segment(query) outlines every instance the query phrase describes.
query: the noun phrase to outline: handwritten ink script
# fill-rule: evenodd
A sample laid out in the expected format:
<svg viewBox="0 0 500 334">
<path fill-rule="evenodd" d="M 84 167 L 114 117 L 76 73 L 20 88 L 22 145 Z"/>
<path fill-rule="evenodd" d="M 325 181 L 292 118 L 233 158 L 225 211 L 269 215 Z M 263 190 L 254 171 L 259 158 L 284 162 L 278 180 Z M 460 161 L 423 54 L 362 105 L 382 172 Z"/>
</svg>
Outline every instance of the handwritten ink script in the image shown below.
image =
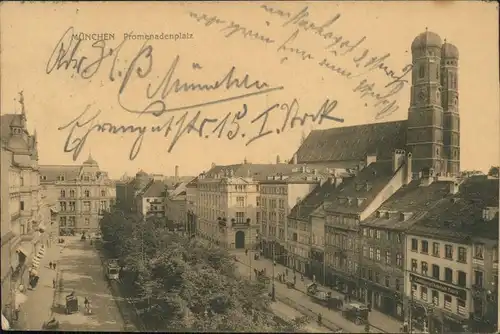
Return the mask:
<svg viewBox="0 0 500 334">
<path fill-rule="evenodd" d="M 266 50 L 273 50 L 282 57 L 281 63 L 285 63 L 291 56 L 301 61 L 312 62 L 324 70 L 353 82 L 352 91 L 368 104 L 377 110 L 374 118 L 379 119 L 384 118 L 398 110 L 397 95 L 408 82 L 406 78 L 412 70 L 412 64 L 406 65 L 401 71 L 392 70 L 387 63 L 392 54 L 374 55 L 371 49 L 362 47 L 368 37 L 363 36 L 354 40 L 335 32 L 335 24 L 342 18 L 342 14 L 336 14 L 324 22 L 319 23 L 314 21 L 308 7 L 304 7 L 301 11 L 295 13 L 281 9 L 277 4 L 261 4 L 260 8 L 267 16 L 266 21 L 267 26 L 271 24 L 270 20 L 276 17 L 279 21 L 279 27 L 283 29 L 289 29 L 293 31 L 286 40 L 278 41 L 252 28 L 231 20 L 201 12 L 192 11 L 188 12 L 189 17 L 202 25 L 216 29 L 227 38 L 237 38 L 257 41 L 266 46 Z M 306 34 L 307 42 L 311 42 L 309 36 L 317 36 L 326 43 L 322 46 L 323 54 L 319 54 L 300 46 L 299 37 Z M 367 78 L 371 72 L 381 71 L 387 79 L 387 83 L 381 84 Z M 352 61 L 350 67 L 339 65 L 340 58 L 349 57 Z"/>
<path fill-rule="evenodd" d="M 102 114 L 101 110 L 92 111 L 89 104 L 82 113 L 66 124 L 57 129 L 67 131 L 67 138 L 64 145 L 64 152 L 73 154 L 73 159 L 76 160 L 83 148 L 89 136 L 93 133 L 105 133 L 115 135 L 131 134 L 135 136 L 129 155 L 129 160 L 134 160 L 140 152 L 144 138 L 148 134 L 154 134 L 159 135 L 170 141 L 166 152 L 171 152 L 183 136 L 189 134 L 194 134 L 206 139 L 211 137 L 232 139 L 241 138 L 247 146 L 256 141 L 272 134 L 279 134 L 298 126 L 302 126 L 307 122 L 321 125 L 324 121 L 343 122 L 344 120 L 331 114 L 339 103 L 335 100 L 326 99 L 323 104 L 311 112 L 304 112 L 301 108 L 298 100 L 294 98 L 291 102 L 281 103 L 276 103 L 269 107 L 262 110 L 253 110 L 247 104 L 243 104 L 239 110 L 227 112 L 219 117 L 204 117 L 202 110 L 192 111 L 186 111 L 182 113 L 170 113 L 164 122 L 151 126 L 127 124 L 116 124 L 108 122 L 99 122 L 98 117 Z M 269 117 L 274 117 L 277 122 L 271 122 Z"/>
</svg>

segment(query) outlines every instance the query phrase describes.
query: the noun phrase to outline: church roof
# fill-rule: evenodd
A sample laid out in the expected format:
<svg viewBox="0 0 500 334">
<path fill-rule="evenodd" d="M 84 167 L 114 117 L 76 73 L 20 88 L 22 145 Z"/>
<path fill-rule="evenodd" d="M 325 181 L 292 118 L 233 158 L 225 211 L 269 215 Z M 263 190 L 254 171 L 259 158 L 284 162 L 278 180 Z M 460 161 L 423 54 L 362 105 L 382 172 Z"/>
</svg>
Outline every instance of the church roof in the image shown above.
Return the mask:
<svg viewBox="0 0 500 334">
<path fill-rule="evenodd" d="M 441 37 L 437 34 L 433 32 L 426 30 L 426 31 L 420 34 L 416 37 L 412 43 L 411 48 L 412 50 L 421 49 L 428 47 L 439 47 L 439 49 L 442 45 L 442 41 Z"/>
<path fill-rule="evenodd" d="M 212 168 L 206 173 L 206 177 L 210 178 L 214 178 L 218 175 L 223 176 L 225 171 L 230 171 L 231 169 L 233 173 L 232 177 L 251 177 L 255 180 L 266 180 L 268 175 L 274 175 L 278 173 L 288 173 L 293 171 L 293 169 L 297 167 L 297 165 L 285 164 L 252 164 L 246 163 L 248 164 L 221 165 L 217 165 Z"/>
<path fill-rule="evenodd" d="M 441 57 L 444 58 L 454 58 L 458 59 L 459 57 L 459 53 L 458 49 L 455 45 L 445 42 L 442 47 L 441 52 Z"/>
<path fill-rule="evenodd" d="M 407 120 L 397 121 L 360 125 L 345 127 L 340 127 L 323 130 L 313 130 L 308 136 L 300 147 L 297 152 L 297 164 L 340 161 L 364 160 L 367 154 L 377 153 L 377 159 L 391 159 L 392 153 L 395 149 L 404 149 L 406 146 L 406 138 Z"/>
</svg>

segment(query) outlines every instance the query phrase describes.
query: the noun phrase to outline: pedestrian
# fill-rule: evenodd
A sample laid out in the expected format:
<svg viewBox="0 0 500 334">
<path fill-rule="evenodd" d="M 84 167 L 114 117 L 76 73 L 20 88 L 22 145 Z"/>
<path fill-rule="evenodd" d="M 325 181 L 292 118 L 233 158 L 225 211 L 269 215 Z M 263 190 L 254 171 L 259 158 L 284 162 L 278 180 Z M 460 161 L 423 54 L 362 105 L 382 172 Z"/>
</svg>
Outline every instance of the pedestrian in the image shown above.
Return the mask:
<svg viewBox="0 0 500 334">
<path fill-rule="evenodd" d="M 316 276 L 314 274 L 313 276 L 313 282 L 317 281 L 316 280 Z"/>
<path fill-rule="evenodd" d="M 369 333 L 370 331 L 370 326 L 371 325 L 367 324 L 365 326 L 365 333 Z"/>
<path fill-rule="evenodd" d="M 320 312 L 318 315 L 318 324 L 321 325 L 322 323 L 322 316 Z"/>
<path fill-rule="evenodd" d="M 53 263 L 53 268 L 55 271 L 56 267 L 56 263 Z"/>
<path fill-rule="evenodd" d="M 19 321 L 19 317 L 20 311 L 19 305 L 14 311 L 14 313 L 15 321 Z"/>
<path fill-rule="evenodd" d="M 285 268 L 286 277 L 287 275 L 288 277 L 289 270 L 288 272 L 288 268 Z"/>
<path fill-rule="evenodd" d="M 273 265 L 276 266 L 276 262 L 277 261 L 273 260 Z"/>
<path fill-rule="evenodd" d="M 52 281 L 53 285 L 53 288 L 56 288 L 56 280 L 54 277 Z"/>
<path fill-rule="evenodd" d="M 302 273 L 301 275 L 301 281 L 303 282 L 304 281 L 304 277 Z"/>
<path fill-rule="evenodd" d="M 50 260 L 49 264 L 49 268 L 52 269 L 52 263 Z"/>
<path fill-rule="evenodd" d="M 248 249 L 245 249 L 245 255 L 248 255 Z"/>
</svg>

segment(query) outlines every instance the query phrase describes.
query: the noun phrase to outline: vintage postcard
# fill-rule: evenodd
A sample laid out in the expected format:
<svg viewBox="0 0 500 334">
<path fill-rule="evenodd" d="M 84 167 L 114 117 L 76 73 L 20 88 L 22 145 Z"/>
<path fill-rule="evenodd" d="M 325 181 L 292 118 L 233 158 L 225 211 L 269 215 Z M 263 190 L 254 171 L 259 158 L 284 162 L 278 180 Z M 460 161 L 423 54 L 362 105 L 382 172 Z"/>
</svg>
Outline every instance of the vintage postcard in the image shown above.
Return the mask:
<svg viewBox="0 0 500 334">
<path fill-rule="evenodd" d="M 161 332 L 414 333 L 498 333 L 499 156 L 499 94 L 498 5 L 486 2 L 444 1 L 378 1 L 144 2 L 9 2 L 0 4 L 1 182 L 1 307 L 3 330 Z"/>
</svg>

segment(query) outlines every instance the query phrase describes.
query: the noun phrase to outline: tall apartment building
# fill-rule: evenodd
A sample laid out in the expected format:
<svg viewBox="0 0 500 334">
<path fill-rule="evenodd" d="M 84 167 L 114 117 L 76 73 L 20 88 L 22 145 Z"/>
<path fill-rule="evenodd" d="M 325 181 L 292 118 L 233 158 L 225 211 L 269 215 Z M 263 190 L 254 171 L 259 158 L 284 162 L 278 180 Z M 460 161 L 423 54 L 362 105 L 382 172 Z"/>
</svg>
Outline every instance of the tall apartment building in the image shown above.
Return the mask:
<svg viewBox="0 0 500 334">
<path fill-rule="evenodd" d="M 98 163 L 89 155 L 88 159 L 81 165 L 46 165 L 40 166 L 40 184 L 46 189 L 48 197 L 57 202 L 59 233 L 65 235 L 87 231 L 88 232 L 96 232 L 99 228 L 99 223 L 103 211 L 107 211 L 114 204 L 116 196 L 115 187 L 114 183 L 109 179 L 107 172 L 100 170 Z"/>
<path fill-rule="evenodd" d="M 414 320 L 413 326 L 423 325 L 431 332 L 462 332 L 466 330 L 474 332 L 495 332 L 497 327 L 498 295 L 498 179 L 477 176 L 466 179 L 462 184 L 452 183 L 452 195 L 429 205 L 425 216 L 409 229 L 406 236 L 406 256 L 405 289 L 408 317 Z"/>
<path fill-rule="evenodd" d="M 2 191 L 1 212 L 1 248 L 2 263 L 1 268 L 1 282 L 2 286 L 1 301 L 2 314 L 9 321 L 13 320 L 12 315 L 15 308 L 16 295 L 24 292 L 28 283 L 28 271 L 35 271 L 39 264 L 39 259 L 43 256 L 45 248 L 48 244 L 47 236 L 50 231 L 51 219 L 50 212 L 43 202 L 39 184 L 38 157 L 37 140 L 36 133 L 30 135 L 27 129 L 27 120 L 21 95 L 21 101 L 22 110 L 20 114 L 6 114 L 1 116 L 1 143 L 1 187 Z"/>
<path fill-rule="evenodd" d="M 308 257 L 309 236 L 308 232 L 309 222 L 299 223 L 292 218 L 288 218 L 291 211 L 299 202 L 303 201 L 306 196 L 321 183 L 329 178 L 331 170 L 317 166 L 313 168 L 305 166 L 296 166 L 289 171 L 269 175 L 260 181 L 260 195 L 258 199 L 260 206 L 260 212 L 257 212 L 257 220 L 261 225 L 261 247 L 265 257 L 274 258 L 279 263 L 293 267 L 300 272 L 304 272 Z M 306 226 L 300 229 L 300 225 Z"/>
</svg>

